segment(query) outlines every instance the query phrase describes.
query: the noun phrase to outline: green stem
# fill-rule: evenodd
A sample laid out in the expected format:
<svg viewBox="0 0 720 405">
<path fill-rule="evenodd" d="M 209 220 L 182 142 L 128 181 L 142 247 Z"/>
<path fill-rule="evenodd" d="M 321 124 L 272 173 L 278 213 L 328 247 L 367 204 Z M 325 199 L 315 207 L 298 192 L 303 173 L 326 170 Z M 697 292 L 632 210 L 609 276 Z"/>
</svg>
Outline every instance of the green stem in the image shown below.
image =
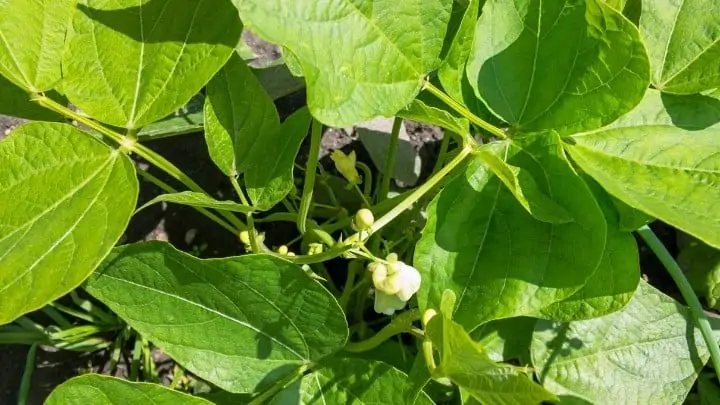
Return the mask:
<svg viewBox="0 0 720 405">
<path fill-rule="evenodd" d="M 260 246 L 258 239 L 258 235 L 254 223 L 254 219 L 251 212 L 247 213 L 246 217 L 248 225 L 250 237 L 250 244 L 251 248 L 254 253 L 261 253 Z M 248 206 L 252 206 L 249 200 L 240 186 L 235 176 L 230 176 L 230 180 L 235 191 L 242 204 Z"/>
<path fill-rule="evenodd" d="M 26 358 L 26 362 L 24 370 L 18 395 L 18 405 L 25 405 L 27 404 L 31 386 L 32 376 L 34 369 L 35 369 L 36 355 L 38 344 L 36 343 L 31 346 L 29 350 Z"/>
<path fill-rule="evenodd" d="M 712 328 L 699 300 L 679 265 L 652 230 L 646 225 L 637 230 L 638 234 L 642 237 L 651 249 L 666 268 L 676 284 L 689 307 L 693 320 L 699 328 L 707 346 L 711 356 L 711 360 L 717 376 L 720 381 L 720 348 L 713 335 Z"/>
<path fill-rule="evenodd" d="M 225 229 L 237 236 L 239 234 L 240 230 L 232 226 L 223 220 L 219 217 L 208 210 L 204 208 L 198 207 L 192 207 Z M 146 171 L 142 170 L 138 170 L 137 173 L 146 180 L 155 185 L 161 189 L 169 193 L 177 193 L 178 191 L 169 185 Z"/>
<path fill-rule="evenodd" d="M 129 376 L 129 381 L 138 381 L 140 369 L 141 360 L 142 356 L 142 339 L 140 335 L 136 333 L 135 338 L 134 345 L 132 353 L 132 359 Z"/>
<path fill-rule="evenodd" d="M 32 100 L 36 102 L 42 106 L 85 125 L 108 137 L 120 145 L 123 149 L 136 154 L 182 183 L 191 190 L 208 195 L 201 187 L 182 171 L 166 159 L 130 137 L 126 137 L 111 130 L 89 118 L 75 112 L 47 97 L 43 95 L 34 95 Z M 244 229 L 245 225 L 236 217 L 232 214 L 221 210 L 220 213 L 226 220 L 238 228 Z"/>
<path fill-rule="evenodd" d="M 505 132 L 489 123 L 476 116 L 460 103 L 456 101 L 439 89 L 433 85 L 428 81 L 426 81 L 423 88 L 430 92 L 450 107 L 479 127 L 484 129 L 493 135 L 501 139 L 507 139 Z"/>
<path fill-rule="evenodd" d="M 449 136 L 449 131 L 445 131 L 445 135 L 443 138 L 438 156 L 432 172 L 432 174 L 437 173 L 442 167 L 446 158 L 449 148 L 449 144 L 452 137 L 453 136 Z"/>
<path fill-rule="evenodd" d="M 420 319 L 420 312 L 416 308 L 402 313 L 393 319 L 388 325 L 371 337 L 360 342 L 348 343 L 343 350 L 350 352 L 363 352 L 371 350 L 377 347 L 392 337 L 401 333 L 409 332 L 412 327 L 412 323 Z"/>
<path fill-rule="evenodd" d="M 310 208 L 312 204 L 320 147 L 322 136 L 322 125 L 318 120 L 313 119 L 312 125 L 310 149 L 305 174 L 302 197 L 299 209 L 299 214 L 297 218 L 297 223 L 298 229 L 302 235 L 307 231 L 307 219 Z"/>
<path fill-rule="evenodd" d="M 262 393 L 253 399 L 248 405 L 263 405 L 265 404 L 276 395 L 289 384 L 296 380 L 296 379 L 304 377 L 305 372 L 312 368 L 308 365 L 302 365 L 294 372 L 290 374 L 284 378 L 278 381 L 272 386 L 267 390 Z"/>
<path fill-rule="evenodd" d="M 396 117 L 393 123 L 389 145 L 386 159 L 384 169 L 382 173 L 382 181 L 376 198 L 376 202 L 380 202 L 386 199 L 389 192 L 392 176 L 394 171 L 399 141 L 399 133 L 403 122 L 402 118 Z"/>
<path fill-rule="evenodd" d="M 348 263 L 348 272 L 345 284 L 341 295 L 338 301 L 344 312 L 354 289 L 353 288 L 357 271 L 358 266 L 362 267 L 362 262 L 355 260 Z"/>
<path fill-rule="evenodd" d="M 360 168 L 363 172 L 363 193 L 365 197 L 370 198 L 372 191 L 372 171 L 369 166 L 362 162 L 356 162 L 356 167 Z"/>
<path fill-rule="evenodd" d="M 456 157 L 421 186 L 416 189 L 406 198 L 384 215 L 375 221 L 370 230 L 370 234 L 375 233 L 417 202 L 423 195 L 432 189 L 458 166 L 469 155 L 472 150 L 472 146 L 465 145 Z"/>
</svg>

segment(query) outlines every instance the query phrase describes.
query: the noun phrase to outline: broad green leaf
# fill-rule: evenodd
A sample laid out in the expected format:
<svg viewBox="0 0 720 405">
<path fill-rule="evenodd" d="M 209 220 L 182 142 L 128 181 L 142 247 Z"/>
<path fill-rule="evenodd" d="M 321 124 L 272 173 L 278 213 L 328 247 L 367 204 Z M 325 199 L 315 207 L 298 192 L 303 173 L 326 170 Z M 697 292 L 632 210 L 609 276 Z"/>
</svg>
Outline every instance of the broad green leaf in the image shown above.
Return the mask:
<svg viewBox="0 0 720 405">
<path fill-rule="evenodd" d="M 114 405 L 120 403 L 127 405 L 212 405 L 210 401 L 167 388 L 158 384 L 130 382 L 122 379 L 96 374 L 86 374 L 69 380 L 57 387 L 45 401 L 44 405 Z"/>
<path fill-rule="evenodd" d="M 228 211 L 245 213 L 249 213 L 255 211 L 253 207 L 230 201 L 219 201 L 206 194 L 196 192 L 187 191 L 161 195 L 153 199 L 145 204 L 136 211 L 138 211 L 160 202 L 166 202 L 196 207 L 208 208 L 223 211 Z"/>
<path fill-rule="evenodd" d="M 205 135 L 211 157 L 216 164 L 226 175 L 231 176 L 241 173 L 248 169 L 253 158 L 254 149 L 258 143 L 278 132 L 280 128 L 280 119 L 273 102 L 245 62 L 237 54 L 233 54 L 229 61 L 212 80 L 208 85 L 205 112 L 206 130 Z M 262 157 L 267 161 L 268 154 Z"/>
<path fill-rule="evenodd" d="M 469 134 L 469 123 L 467 119 L 459 117 L 447 110 L 448 108 L 441 103 L 428 97 L 428 94 L 423 92 L 407 106 L 403 110 L 399 111 L 397 115 L 405 119 L 436 125 L 440 127 L 461 135 Z"/>
<path fill-rule="evenodd" d="M 464 99 L 462 85 L 465 74 L 465 66 L 472 50 L 476 24 L 480 5 L 480 0 L 470 0 L 466 8 L 460 24 L 451 44 L 447 55 L 438 69 L 438 76 L 443 88 L 450 96 L 459 101 Z"/>
<path fill-rule="evenodd" d="M 251 30 L 268 41 L 285 47 L 295 56 L 304 74 L 308 88 L 308 105 L 314 116 L 325 124 L 343 128 L 378 116 L 392 116 L 412 101 L 419 91 L 424 77 L 437 67 L 452 7 L 452 0 L 381 1 L 333 0 L 318 4 L 316 0 L 233 0 L 240 12 L 241 17 Z"/>
<path fill-rule="evenodd" d="M 607 222 L 607 237 L 606 246 L 603 257 L 598 267 L 582 289 L 563 301 L 553 304 L 534 315 L 540 318 L 568 321 L 596 318 L 620 310 L 627 305 L 636 291 L 640 278 L 640 265 L 637 244 L 632 234 L 628 232 L 621 231 L 618 226 L 619 222 L 618 215 L 612 201 L 605 191 L 596 183 L 589 178 L 584 178 L 588 186 L 594 195 L 605 215 Z"/>
<path fill-rule="evenodd" d="M 382 362 L 351 358 L 332 358 L 321 362 L 322 368 L 309 374 L 287 387 L 272 400 L 268 405 L 313 404 L 336 404 L 351 405 L 374 404 L 406 404 L 405 399 L 412 386 L 410 381 L 404 373 Z M 421 405 L 432 405 L 432 401 L 423 393 L 414 404 Z"/>
<path fill-rule="evenodd" d="M 38 104 L 31 101 L 30 94 L 0 75 L 0 114 L 12 116 L 26 119 L 42 121 L 58 121 L 62 120 L 62 116 L 52 111 L 42 107 Z M 57 95 L 53 95 L 54 92 L 46 94 L 57 100 Z"/>
<path fill-rule="evenodd" d="M 151 242 L 118 247 L 87 282 L 87 291 L 108 306 L 131 326 L 194 374 L 230 392 L 255 392 L 263 388 L 259 383 L 270 373 L 279 378 L 294 371 L 300 365 L 310 361 L 315 361 L 343 348 L 348 332 L 344 314 L 332 295 L 298 266 L 273 256 L 253 255 L 222 259 L 201 260 L 179 251 L 165 243 Z"/>
<path fill-rule="evenodd" d="M 267 134 L 256 141 L 250 149 L 245 172 L 245 183 L 249 197 L 254 207 L 260 210 L 268 210 L 281 201 L 294 187 L 293 176 L 294 162 L 303 140 L 308 132 L 312 118 L 306 108 L 302 108 L 289 117 L 275 132 Z"/>
<path fill-rule="evenodd" d="M 134 210 L 138 193 L 138 184 L 133 163 L 126 155 L 110 148 L 69 125 L 54 123 L 29 123 L 16 128 L 0 145 L 0 231 L 0 324 L 9 323 L 19 316 L 40 308 L 74 289 L 90 274 L 109 252 L 122 235 Z"/>
<path fill-rule="evenodd" d="M 695 103 L 684 103 L 677 100 L 679 96 L 662 96 L 658 91 L 649 91 L 641 105 L 629 114 L 616 122 L 599 130 L 573 135 L 565 146 L 575 162 L 615 197 L 632 207 L 670 224 L 716 247 L 720 247 L 720 188 L 716 186 L 720 181 L 720 123 L 710 115 L 718 100 L 704 96 L 687 96 Z"/>
<path fill-rule="evenodd" d="M 185 105 L 213 76 L 225 63 L 240 40 L 242 25 L 235 10 L 229 0 L 79 0 L 69 33 L 67 47 L 63 57 L 63 89 L 69 100 L 89 115 L 105 123 L 124 128 L 135 129 L 163 118 Z"/>
<path fill-rule="evenodd" d="M 532 335 L 537 319 L 529 317 L 517 317 L 497 320 L 486 323 L 472 331 L 470 335 L 483 349 L 492 360 L 496 362 L 514 360 L 519 360 L 522 365 L 529 357 L 529 350 Z"/>
<path fill-rule="evenodd" d="M 596 319 L 560 324 L 540 321 L 536 327 L 531 350 L 534 366 L 540 379 L 546 387 L 560 396 L 564 403 L 591 403 L 596 405 L 639 404 L 681 404 L 709 356 L 699 331 L 693 327 L 687 309 L 642 281 L 633 298 L 626 308 L 619 312 Z"/>
<path fill-rule="evenodd" d="M 52 89 L 61 78 L 61 58 L 66 33 L 76 0 L 2 0 L 0 4 L 0 75 L 4 76 L 16 85 L 27 91 L 40 92 Z"/>
<path fill-rule="evenodd" d="M 451 181 L 430 204 L 427 224 L 416 248 L 414 265 L 422 273 L 423 281 L 418 297 L 421 309 L 436 307 L 444 290 L 449 288 L 457 294 L 458 302 L 454 319 L 470 331 L 489 320 L 527 315 L 567 298 L 583 287 L 598 266 L 605 250 L 606 226 L 602 211 L 584 182 L 579 178 L 563 155 L 557 137 L 541 135 L 520 139 L 506 162 L 529 172 L 543 193 L 570 213 L 574 221 L 566 224 L 553 224 L 536 220 L 522 207 L 497 177 L 488 170 L 481 159 L 472 157 L 465 172 Z"/>
<path fill-rule="evenodd" d="M 544 222 L 560 224 L 573 221 L 571 214 L 543 193 L 528 172 L 518 167 L 508 164 L 507 160 L 509 156 L 519 152 L 510 152 L 515 147 L 510 142 L 501 144 L 492 144 L 488 147 L 479 149 L 475 154 L 509 190 L 520 204 L 535 218 Z"/>
<path fill-rule="evenodd" d="M 434 378 L 447 378 L 484 405 L 522 405 L 539 404 L 545 401 L 552 401 L 558 398 L 533 381 L 521 368 L 509 364 L 497 363 L 490 359 L 487 353 L 481 345 L 473 341 L 463 328 L 449 318 L 448 314 L 444 313 L 432 318 L 427 327 L 426 334 L 440 353 L 440 360 L 436 368 L 432 373 Z"/>
<path fill-rule="evenodd" d="M 498 0 L 486 3 L 477 25 L 473 51 L 467 66 L 469 80 L 476 93 L 493 112 L 512 125 L 515 131 L 526 132 L 554 129 L 562 134 L 598 128 L 615 120 L 639 103 L 649 84 L 649 66 L 646 52 L 637 30 L 624 16 L 600 0 L 529 1 L 515 0 Z"/>
<path fill-rule="evenodd" d="M 707 301 L 709 307 L 717 310 L 720 306 L 720 250 L 710 247 L 703 243 L 697 243 L 684 248 L 679 254 L 677 259 L 679 264 L 682 268 L 696 293 Z"/>
<path fill-rule="evenodd" d="M 643 0 L 639 23 L 640 31 L 648 50 L 651 63 L 653 85 L 664 92 L 686 94 L 696 93 L 720 86 L 720 11 L 720 3 L 714 0 L 685 0 L 681 1 L 665 0 Z"/>
<path fill-rule="evenodd" d="M 616 10 L 622 13 L 624 8 L 627 1 L 628 0 L 606 0 L 605 2 Z"/>
</svg>

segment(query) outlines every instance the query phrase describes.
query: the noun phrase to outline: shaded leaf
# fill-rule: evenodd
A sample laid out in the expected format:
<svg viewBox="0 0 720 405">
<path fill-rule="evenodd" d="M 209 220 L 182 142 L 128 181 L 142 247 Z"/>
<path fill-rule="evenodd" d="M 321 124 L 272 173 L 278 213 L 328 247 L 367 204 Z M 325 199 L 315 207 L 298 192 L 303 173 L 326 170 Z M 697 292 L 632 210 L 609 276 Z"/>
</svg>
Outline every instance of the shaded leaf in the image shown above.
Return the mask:
<svg viewBox="0 0 720 405">
<path fill-rule="evenodd" d="M 701 243 L 694 243 L 684 248 L 677 257 L 678 263 L 685 273 L 693 288 L 699 296 L 706 300 L 710 308 L 717 310 L 720 306 L 720 251 Z"/>
<path fill-rule="evenodd" d="M 245 183 L 249 197 L 254 207 L 260 210 L 268 210 L 281 201 L 294 187 L 293 176 L 294 162 L 303 140 L 308 132 L 312 118 L 306 108 L 302 108 L 293 114 L 274 132 L 261 137 L 252 147 L 250 151 L 245 172 Z"/>
<path fill-rule="evenodd" d="M 208 85 L 205 112 L 206 129 L 205 136 L 211 157 L 222 172 L 230 177 L 243 172 L 250 167 L 256 145 L 279 131 L 280 119 L 273 102 L 245 62 L 237 54 L 233 54 L 228 62 Z M 267 160 L 267 155 L 262 158 Z"/>
<path fill-rule="evenodd" d="M 138 211 L 160 202 L 166 202 L 190 206 L 214 209 L 222 211 L 226 211 L 248 213 L 255 211 L 253 207 L 248 206 L 232 201 L 219 201 L 206 194 L 189 191 L 159 195 L 139 208 Z"/>
<path fill-rule="evenodd" d="M 210 401 L 167 388 L 158 384 L 130 382 L 122 379 L 96 374 L 88 374 L 73 378 L 56 387 L 46 400 L 44 405 L 113 405 L 119 403 L 130 405 L 212 405 Z"/>
<path fill-rule="evenodd" d="M 543 2 L 539 1 L 499 0 L 486 3 L 477 25 L 473 51 L 466 67 L 469 80 L 476 93 L 493 112 L 511 124 L 516 131 L 525 132 L 554 129 L 563 134 L 598 128 L 611 122 L 637 105 L 649 85 L 649 66 L 646 52 L 636 28 L 619 13 L 600 0 L 577 1 L 573 0 Z"/>
<path fill-rule="evenodd" d="M 643 0 L 639 23 L 640 31 L 648 50 L 651 62 L 653 85 L 660 90 L 671 93 L 692 94 L 720 86 L 720 17 L 720 3 L 713 0 L 684 0 L 679 2 L 671 0 Z"/>
<path fill-rule="evenodd" d="M 133 163 L 126 155 L 110 148 L 69 125 L 53 123 L 29 123 L 16 128 L 0 145 L 0 247 L 0 324 L 8 323 L 21 315 L 40 308 L 74 289 L 90 274 L 109 252 L 122 235 L 134 210 L 138 193 L 138 184 Z"/>
<path fill-rule="evenodd" d="M 497 362 L 513 360 L 519 360 L 521 364 L 526 362 L 529 358 L 529 351 L 532 335 L 537 319 L 529 317 L 516 317 L 491 321 L 480 326 L 470 333 L 472 339 L 478 342 L 478 343 L 492 360 Z"/>
<path fill-rule="evenodd" d="M 628 306 L 622 311 L 596 319 L 560 324 L 540 321 L 536 327 L 531 350 L 534 365 L 543 384 L 570 404 L 572 400 L 599 405 L 636 404 L 680 404 L 686 396 L 708 356 L 704 343 L 699 331 L 694 328 L 687 309 L 642 281 Z"/>
<path fill-rule="evenodd" d="M 63 89 L 70 101 L 89 115 L 108 124 L 125 128 L 138 128 L 165 117 L 184 105 L 205 85 L 230 57 L 239 41 L 242 28 L 238 15 L 229 0 L 80 0 L 69 31 L 67 47 L 63 59 Z"/>
<path fill-rule="evenodd" d="M 501 144 L 496 143 L 480 149 L 475 153 L 492 172 L 496 177 L 500 179 L 517 200 L 534 218 L 544 222 L 559 224 L 571 222 L 573 218 L 564 208 L 556 203 L 542 192 L 529 173 L 520 168 L 507 163 L 508 157 L 519 152 L 510 152 L 515 146 L 510 143 L 506 142 Z"/>
<path fill-rule="evenodd" d="M 357 405 L 374 403 L 381 404 L 406 404 L 405 398 L 411 388 L 411 382 L 404 373 L 384 363 L 362 359 L 340 358 L 332 358 L 321 362 L 322 368 L 309 374 L 287 387 L 269 403 L 273 405 L 300 404 L 338 404 Z M 414 404 L 421 405 L 431 405 L 432 401 L 423 392 Z"/>
<path fill-rule="evenodd" d="M 270 42 L 284 46 L 296 58 L 308 85 L 308 105 L 314 116 L 325 124 L 343 128 L 379 116 L 391 116 L 411 102 L 420 89 L 424 76 L 436 68 L 450 17 L 452 0 L 427 0 L 391 2 L 358 2 L 354 0 L 333 0 L 318 7 L 316 0 L 233 0 L 240 12 L 242 18 L 252 31 Z"/>
<path fill-rule="evenodd" d="M 649 91 L 642 104 L 631 113 L 607 127 L 595 131 L 572 135 L 566 147 L 575 162 L 615 197 L 632 207 L 668 223 L 716 247 L 720 247 L 720 191 L 717 185 L 720 181 L 720 124 L 706 112 L 713 110 L 702 107 L 704 101 L 711 105 L 719 102 L 713 98 L 702 96 L 690 96 L 696 102 L 684 104 L 669 101 L 657 91 Z M 701 127 L 688 125 L 700 110 L 705 112 L 705 122 L 695 121 Z"/>
<path fill-rule="evenodd" d="M 443 88 L 450 96 L 456 100 L 464 100 L 462 85 L 465 74 L 465 67 L 472 50 L 475 33 L 476 24 L 480 7 L 480 0 L 470 0 L 466 8 L 460 24 L 451 44 L 447 55 L 438 69 L 438 76 Z"/>
<path fill-rule="evenodd" d="M 700 405 L 720 405 L 720 387 L 717 383 L 717 378 L 715 374 L 711 373 L 703 373 L 698 380 L 698 393 L 700 397 Z"/>
<path fill-rule="evenodd" d="M 265 388 L 261 383 L 270 373 L 277 379 L 292 372 L 303 363 L 317 360 L 343 348 L 348 332 L 344 314 L 332 295 L 298 266 L 273 256 L 253 255 L 223 259 L 199 260 L 164 243 L 151 242 L 118 247 L 88 281 L 87 291 L 107 305 L 131 326 L 194 374 L 230 392 L 256 392 Z"/>
<path fill-rule="evenodd" d="M 428 222 L 416 247 L 414 265 L 422 274 L 423 282 L 417 298 L 422 309 L 436 307 L 444 290 L 451 289 L 458 295 L 458 303 L 453 319 L 469 330 L 489 320 L 525 315 L 567 298 L 583 287 L 598 266 L 604 253 L 606 234 L 605 220 L 599 206 L 583 181 L 576 174 L 563 155 L 557 138 L 541 134 L 516 141 L 518 147 L 507 160 L 509 164 L 522 168 L 532 175 L 540 190 L 572 215 L 574 222 L 563 224 L 552 224 L 535 220 L 518 202 L 497 177 L 490 172 L 480 158 L 471 159 L 465 172 L 449 182 L 428 208 Z"/>
<path fill-rule="evenodd" d="M 71 18 L 76 0 L 5 0 L 0 3 L 0 75 L 4 76 L 16 85 L 29 92 L 40 92 L 52 89 L 61 80 L 61 57 L 68 23 Z"/>
<path fill-rule="evenodd" d="M 596 318 L 620 310 L 627 305 L 636 291 L 640 278 L 640 262 L 637 244 L 635 239 L 631 233 L 620 230 L 618 216 L 612 201 L 605 191 L 592 179 L 585 176 L 584 179 L 604 213 L 607 223 L 607 238 L 602 260 L 590 279 L 586 282 L 585 286 L 567 299 L 544 308 L 534 315 L 540 318 L 568 321 Z"/>
<path fill-rule="evenodd" d="M 434 378 L 448 378 L 462 389 L 484 405 L 520 405 L 539 404 L 545 401 L 552 401 L 558 398 L 533 381 L 521 368 L 509 364 L 497 363 L 491 360 L 481 345 L 473 341 L 461 326 L 450 319 L 447 312 L 441 314 L 432 318 L 427 327 L 426 333 L 440 353 L 440 362 L 432 373 Z"/>
</svg>

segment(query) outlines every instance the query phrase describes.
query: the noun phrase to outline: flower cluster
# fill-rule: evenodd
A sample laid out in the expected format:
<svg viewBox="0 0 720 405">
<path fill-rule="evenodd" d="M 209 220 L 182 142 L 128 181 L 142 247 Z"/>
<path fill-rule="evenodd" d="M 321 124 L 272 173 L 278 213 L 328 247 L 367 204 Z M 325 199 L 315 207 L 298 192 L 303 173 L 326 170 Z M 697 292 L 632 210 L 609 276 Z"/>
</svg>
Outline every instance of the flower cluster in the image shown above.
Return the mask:
<svg viewBox="0 0 720 405">
<path fill-rule="evenodd" d="M 398 260 L 396 255 L 392 254 L 388 256 L 386 264 L 378 262 L 371 263 L 367 269 L 372 272 L 372 278 L 375 289 L 375 299 L 374 308 L 376 312 L 388 315 L 392 315 L 396 310 L 400 310 L 404 308 L 408 300 L 419 290 L 421 283 L 421 277 L 419 272 L 414 268 Z"/>
</svg>

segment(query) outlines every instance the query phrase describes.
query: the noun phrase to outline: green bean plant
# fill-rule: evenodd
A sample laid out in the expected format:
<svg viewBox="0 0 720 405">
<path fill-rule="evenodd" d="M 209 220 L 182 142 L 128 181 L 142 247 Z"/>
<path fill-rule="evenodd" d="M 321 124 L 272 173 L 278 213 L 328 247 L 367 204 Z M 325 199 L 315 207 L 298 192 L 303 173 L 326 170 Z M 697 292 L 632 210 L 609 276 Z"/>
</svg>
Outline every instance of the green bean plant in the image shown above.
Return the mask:
<svg viewBox="0 0 720 405">
<path fill-rule="evenodd" d="M 715 284 L 693 285 L 649 225 L 661 221 L 714 251 L 720 245 L 720 4 L 714 0 L 414 0 L 0 0 L 0 113 L 31 119 L 0 142 L 0 324 L 11 324 L 80 288 L 111 310 L 106 314 L 117 335 L 135 333 L 137 344 L 159 348 L 196 379 L 212 387 L 204 393 L 92 374 L 71 379 L 55 389 L 46 404 L 495 404 L 680 404 L 686 400 L 718 405 L 720 354 L 713 323 L 693 289 L 712 293 Z M 248 254 L 203 260 L 164 241 L 118 244 L 135 212 L 160 202 L 192 206 L 225 231 Z M 236 195 L 219 200 L 153 148 L 150 136 L 200 93 L 204 107 L 185 130 L 160 131 L 164 137 L 202 129 L 210 158 Z M 441 126 L 445 132 L 435 168 L 422 184 L 398 192 L 391 187 L 403 119 Z M 349 127 L 378 117 L 395 117 L 385 164 L 374 170 L 352 153 L 332 151 L 332 164 L 318 163 L 323 129 Z M 240 39 L 244 28 L 282 48 L 287 82 L 305 89 L 308 103 L 282 119 L 274 103 L 283 86 L 249 65 Z M 684 302 L 678 302 L 641 278 L 639 245 L 652 251 L 673 278 Z M 165 191 L 138 208 L 139 178 Z M 135 165 L 140 159 L 174 179 L 170 184 Z M 291 223 L 298 231 L 280 236 L 265 231 L 280 222 Z M 716 280 L 709 270 L 694 279 Z"/>
</svg>

